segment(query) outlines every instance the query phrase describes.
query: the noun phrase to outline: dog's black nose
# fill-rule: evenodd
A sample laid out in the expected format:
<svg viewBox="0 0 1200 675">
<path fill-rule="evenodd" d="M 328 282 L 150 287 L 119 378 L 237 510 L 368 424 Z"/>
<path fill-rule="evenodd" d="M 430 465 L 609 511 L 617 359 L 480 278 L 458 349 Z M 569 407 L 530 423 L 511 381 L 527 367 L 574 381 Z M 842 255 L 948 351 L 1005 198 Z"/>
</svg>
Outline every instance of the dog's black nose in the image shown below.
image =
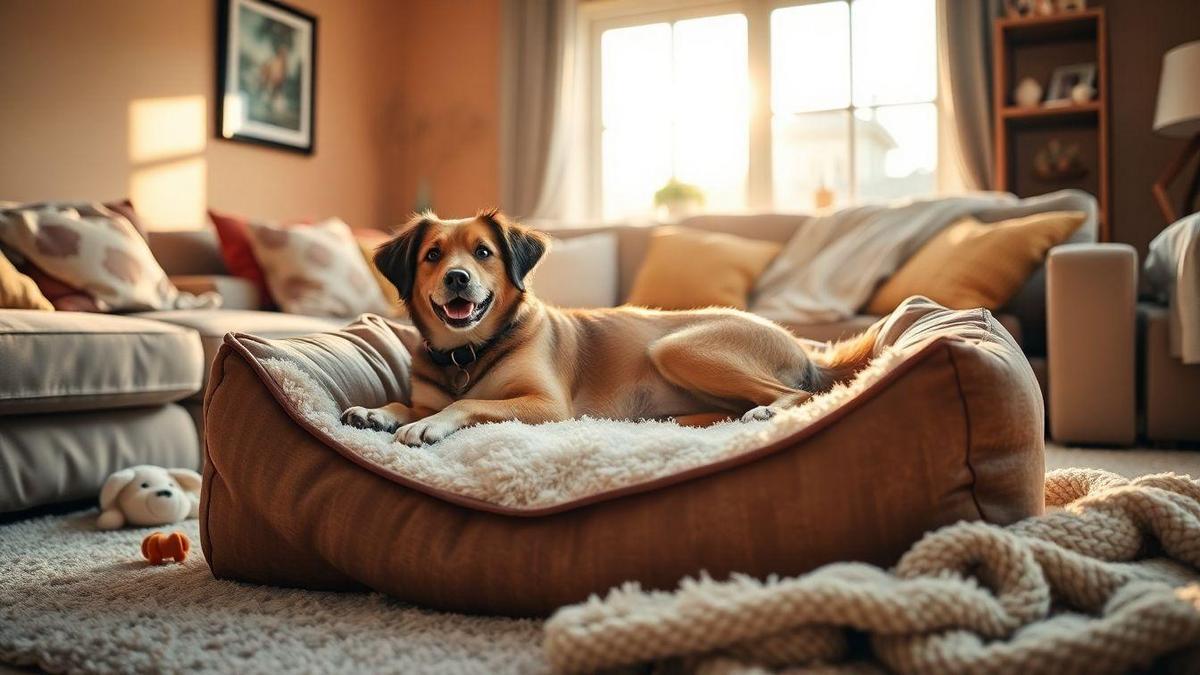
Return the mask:
<svg viewBox="0 0 1200 675">
<path fill-rule="evenodd" d="M 466 288 L 470 281 L 470 274 L 465 270 L 456 268 L 446 272 L 444 279 L 444 284 L 449 290 L 460 291 Z"/>
<path fill-rule="evenodd" d="M 171 490 L 167 489 L 163 489 L 155 492 L 155 496 L 164 497 L 170 497 L 172 494 Z"/>
</svg>

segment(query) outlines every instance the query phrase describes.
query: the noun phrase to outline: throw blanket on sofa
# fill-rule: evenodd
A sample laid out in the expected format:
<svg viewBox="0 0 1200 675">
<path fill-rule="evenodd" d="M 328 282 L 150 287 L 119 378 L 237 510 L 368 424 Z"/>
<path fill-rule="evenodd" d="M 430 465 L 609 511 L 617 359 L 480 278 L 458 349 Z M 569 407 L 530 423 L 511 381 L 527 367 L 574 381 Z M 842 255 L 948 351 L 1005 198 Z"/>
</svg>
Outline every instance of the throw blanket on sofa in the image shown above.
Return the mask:
<svg viewBox="0 0 1200 675">
<path fill-rule="evenodd" d="M 1170 473 L 1131 480 L 1095 469 L 1069 469 L 1046 474 L 1046 506 L 1065 508 L 1004 527 L 980 523 L 958 523 L 928 534 L 889 571 L 858 563 L 833 564 L 797 578 L 761 582 L 743 577 L 720 583 L 707 578 L 685 581 L 675 593 L 646 592 L 633 585 L 610 591 L 608 597 L 560 609 L 546 624 L 544 648 L 551 663 L 561 672 L 585 672 L 647 662 L 672 663 L 706 673 L 761 673 L 766 669 L 829 664 L 857 672 L 1121 672 L 1152 664 L 1156 658 L 1200 640 L 1200 482 Z M 851 661 L 851 631 L 866 632 L 873 661 Z M 1162 558 L 1144 559 L 1150 550 Z"/>
<path fill-rule="evenodd" d="M 1144 266 L 1145 275 L 1153 293 L 1169 306 L 1170 353 L 1187 364 L 1200 364 L 1200 212 L 1181 219 L 1164 230 L 1152 240 Z"/>
<path fill-rule="evenodd" d="M 987 223 L 1041 212 L 1061 210 L 1084 211 L 1088 216 L 1069 242 L 1091 241 L 1095 239 L 1097 207 L 1094 198 L 1080 191 L 1068 190 L 1023 200 L 1006 193 L 974 193 L 963 196 L 860 206 L 809 219 L 797 230 L 780 254 L 757 281 L 751 311 L 784 323 L 829 323 L 853 316 L 869 299 L 878 285 L 895 272 L 934 235 L 963 217 L 973 216 Z"/>
</svg>

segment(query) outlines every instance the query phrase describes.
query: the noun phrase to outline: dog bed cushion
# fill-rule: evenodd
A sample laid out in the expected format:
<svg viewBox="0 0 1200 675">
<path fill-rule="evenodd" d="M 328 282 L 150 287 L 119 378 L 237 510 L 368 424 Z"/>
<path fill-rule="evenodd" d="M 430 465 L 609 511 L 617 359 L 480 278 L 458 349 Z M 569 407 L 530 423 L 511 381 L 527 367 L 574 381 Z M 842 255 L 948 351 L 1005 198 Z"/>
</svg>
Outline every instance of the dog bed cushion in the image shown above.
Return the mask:
<svg viewBox="0 0 1200 675">
<path fill-rule="evenodd" d="M 691 428 L 664 421 L 575 420 L 539 425 L 505 422 L 464 429 L 433 446 L 409 449 L 388 434 L 342 426 L 337 417 L 345 407 L 408 400 L 409 350 L 419 340 L 411 328 L 370 315 L 338 332 L 278 341 L 231 333 L 217 357 L 206 396 L 206 461 L 200 541 L 217 577 L 320 589 L 374 589 L 418 604 L 446 610 L 537 616 L 629 580 L 650 588 L 671 588 L 687 574 L 798 574 L 839 559 L 889 565 L 926 531 L 962 519 L 1006 524 L 1042 511 L 1043 419 L 1041 394 L 1028 363 L 1012 339 L 986 310 L 952 311 L 915 297 L 883 319 L 873 362 L 852 381 L 767 421 Z"/>
</svg>

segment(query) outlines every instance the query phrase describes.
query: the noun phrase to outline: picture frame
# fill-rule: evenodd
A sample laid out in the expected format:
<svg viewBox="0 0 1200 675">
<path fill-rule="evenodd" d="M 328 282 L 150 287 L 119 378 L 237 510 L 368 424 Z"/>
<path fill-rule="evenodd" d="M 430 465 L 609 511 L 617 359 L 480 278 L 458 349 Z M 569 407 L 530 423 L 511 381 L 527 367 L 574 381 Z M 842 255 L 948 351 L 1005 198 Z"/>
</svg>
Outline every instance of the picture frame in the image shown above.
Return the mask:
<svg viewBox="0 0 1200 675">
<path fill-rule="evenodd" d="M 222 139 L 277 148 L 308 155 L 315 152 L 317 42 L 318 22 L 316 17 L 276 0 L 218 0 L 215 103 L 216 136 Z"/>
<path fill-rule="evenodd" d="M 1096 79 L 1097 68 L 1095 63 L 1082 63 L 1058 67 L 1054 69 L 1047 91 L 1045 105 L 1068 105 L 1071 101 L 1071 89 L 1080 84 L 1086 84 L 1094 88 Z"/>
</svg>

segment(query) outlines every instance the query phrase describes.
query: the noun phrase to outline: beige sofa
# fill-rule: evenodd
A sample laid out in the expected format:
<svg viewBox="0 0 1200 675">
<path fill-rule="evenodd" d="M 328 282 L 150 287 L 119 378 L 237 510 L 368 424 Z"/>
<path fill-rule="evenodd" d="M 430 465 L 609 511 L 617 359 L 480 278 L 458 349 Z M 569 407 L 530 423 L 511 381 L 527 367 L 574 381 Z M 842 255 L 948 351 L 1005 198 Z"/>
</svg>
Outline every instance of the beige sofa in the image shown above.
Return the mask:
<svg viewBox="0 0 1200 675">
<path fill-rule="evenodd" d="M 223 309 L 152 312 L 123 316 L 0 310 L 0 353 L 6 366 L 0 374 L 0 513 L 94 496 L 109 472 L 137 463 L 200 467 L 201 457 L 197 426 L 208 369 L 225 333 L 235 331 L 270 337 L 284 337 L 341 327 L 342 321 L 257 311 L 258 299 L 253 287 L 225 271 L 212 231 L 164 232 L 151 232 L 150 246 L 168 274 L 185 290 L 219 289 L 226 301 Z M 1071 395 L 1093 400 L 1097 392 L 1073 384 L 1082 376 L 1072 365 L 1055 368 L 1054 358 L 1070 363 L 1071 349 L 1051 350 L 1047 368 L 1047 274 L 1040 270 L 997 318 L 1020 344 L 1044 387 L 1050 387 L 1052 429 L 1056 406 L 1071 411 Z M 805 216 L 770 214 L 749 216 L 698 216 L 682 222 L 685 226 L 783 242 L 795 232 Z M 607 226 L 554 231 L 555 236 L 567 238 L 604 230 L 616 234 L 619 297 L 626 297 L 645 254 L 651 230 L 643 227 Z M 1089 298 L 1110 272 L 1104 267 L 1050 265 L 1050 285 Z M 831 324 L 789 325 L 798 336 L 829 341 L 852 335 L 877 319 L 866 315 Z M 1109 321 L 1104 314 L 1080 318 L 1066 311 L 1068 297 L 1054 306 L 1070 317 L 1072 331 L 1104 333 L 1106 325 L 1088 327 L 1087 321 Z M 1106 260 L 1113 254 L 1111 245 L 1076 244 L 1075 261 Z M 1082 426 L 1081 438 L 1088 435 L 1086 415 L 1076 415 Z"/>
</svg>

